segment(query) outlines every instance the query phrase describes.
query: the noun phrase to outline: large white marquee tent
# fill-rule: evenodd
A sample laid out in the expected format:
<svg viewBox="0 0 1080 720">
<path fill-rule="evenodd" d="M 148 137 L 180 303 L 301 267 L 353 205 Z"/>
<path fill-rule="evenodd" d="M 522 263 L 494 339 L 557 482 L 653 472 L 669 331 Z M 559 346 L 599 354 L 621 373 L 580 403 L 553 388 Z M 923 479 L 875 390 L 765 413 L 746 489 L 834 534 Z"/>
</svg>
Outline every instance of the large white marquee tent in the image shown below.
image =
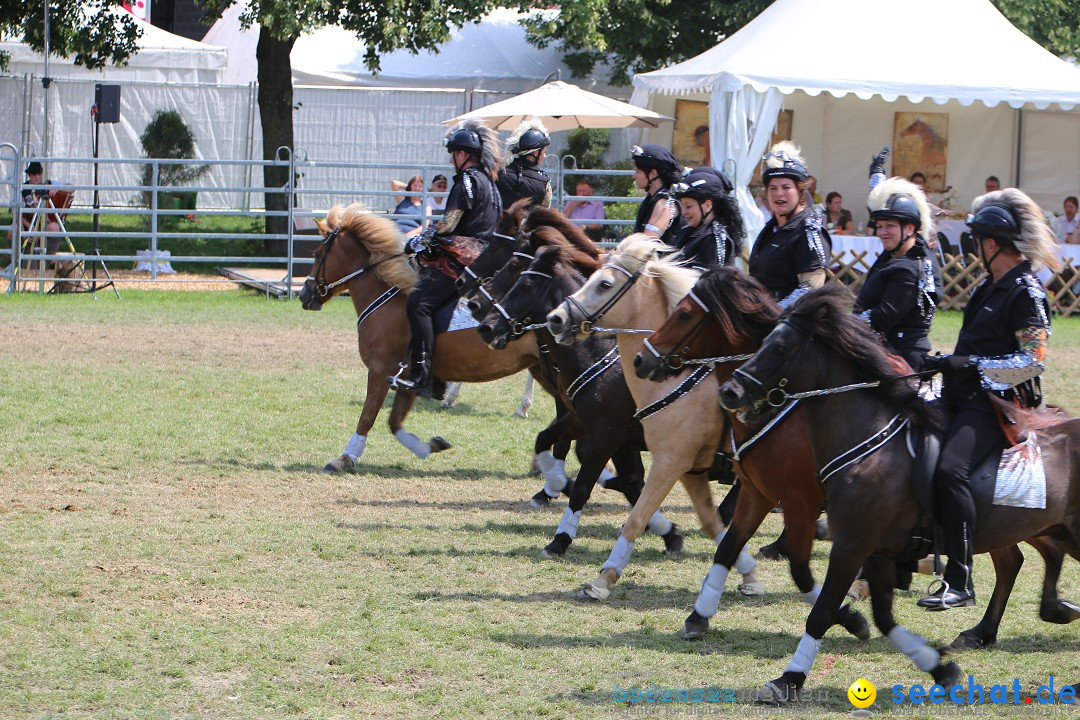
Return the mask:
<svg viewBox="0 0 1080 720">
<path fill-rule="evenodd" d="M 840 190 L 849 209 L 860 213 L 866 203 L 866 169 L 870 156 L 893 139 L 893 118 L 896 111 L 949 113 L 948 182 L 965 204 L 982 192 L 984 178 L 993 174 L 1028 191 L 1043 207 L 1060 210 L 1062 198 L 1080 190 L 1080 70 L 1054 56 L 1011 25 L 987 0 L 909 0 L 902 4 L 889 0 L 777 0 L 754 20 L 715 47 L 682 63 L 635 77 L 632 103 L 674 116 L 676 98 L 708 101 L 712 158 L 734 159 L 741 202 L 750 229 L 761 228 L 761 218 L 746 187 L 775 127 L 779 109 L 792 109 L 792 140 L 801 145 L 812 173 L 819 177 L 819 191 Z M 650 141 L 670 142 L 672 129 L 649 130 Z"/>
</svg>

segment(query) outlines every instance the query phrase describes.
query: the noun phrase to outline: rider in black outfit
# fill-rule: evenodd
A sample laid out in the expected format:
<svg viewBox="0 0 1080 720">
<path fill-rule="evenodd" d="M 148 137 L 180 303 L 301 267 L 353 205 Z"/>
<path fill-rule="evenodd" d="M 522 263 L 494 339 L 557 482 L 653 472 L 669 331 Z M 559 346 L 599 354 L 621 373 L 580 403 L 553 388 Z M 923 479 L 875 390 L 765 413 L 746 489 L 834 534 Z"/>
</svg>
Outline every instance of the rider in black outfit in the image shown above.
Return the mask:
<svg viewBox="0 0 1080 720">
<path fill-rule="evenodd" d="M 805 205 L 804 197 L 809 175 L 799 149 L 788 141 L 776 144 L 764 158 L 762 181 L 765 186 L 767 204 L 772 216 L 755 241 L 749 260 L 749 274 L 763 284 L 783 306 L 787 306 L 805 291 L 823 285 L 826 277 L 825 269 L 831 257 L 831 240 L 823 225 L 821 216 Z"/>
<path fill-rule="evenodd" d="M 745 233 L 738 205 L 732 194 L 733 186 L 729 179 L 712 167 L 701 167 L 692 171 L 672 188 L 674 196 L 681 202 L 682 214 L 688 224 L 675 237 L 671 244 L 679 249 L 691 267 L 703 271 L 718 265 L 734 265 L 741 248 Z"/>
<path fill-rule="evenodd" d="M 552 194 L 549 176 L 539 167 L 546 155 L 546 149 L 550 142 L 549 133 L 538 120 L 526 120 L 521 123 L 507 141 L 507 153 L 512 160 L 498 173 L 497 184 L 503 207 L 507 208 L 516 201 L 524 197 L 530 197 L 535 205 L 550 207 Z"/>
<path fill-rule="evenodd" d="M 1042 404 L 1040 376 L 1043 370 L 1050 325 L 1047 294 L 1034 272 L 1044 265 L 1057 270 L 1056 238 L 1038 205 L 1017 188 L 991 192 L 976 199 L 968 222 L 988 278 L 974 291 L 964 310 L 964 320 L 953 356 L 927 356 L 927 367 L 941 370 L 945 379 L 944 398 L 954 413 L 935 476 L 938 516 L 944 530 L 944 547 L 948 560 L 941 589 L 917 603 L 930 611 L 972 606 L 975 602 L 971 571 L 976 514 L 969 483 L 970 475 L 980 462 L 1003 443 L 1004 438 L 987 392 L 1029 408 Z"/>
<path fill-rule="evenodd" d="M 463 269 L 472 262 L 495 232 L 501 203 L 494 181 L 499 169 L 497 153 L 498 138 L 492 129 L 475 120 L 470 120 L 451 130 L 445 141 L 456 171 L 442 219 L 429 231 L 410 240 L 409 247 L 416 253 L 421 269 L 420 283 L 408 299 L 407 310 L 411 333 L 409 352 L 411 371 L 403 378 L 402 373 L 387 379 L 392 388 L 430 397 L 433 383 L 432 358 L 434 335 L 432 316 L 442 305 L 458 295 L 454 282 Z"/>
<path fill-rule="evenodd" d="M 924 357 L 930 350 L 929 332 L 939 298 L 934 272 L 935 265 L 927 248 L 925 238 L 934 235 L 934 225 L 925 196 L 919 187 L 901 177 L 894 177 L 877 183 L 868 199 L 868 207 L 884 249 L 866 275 L 855 302 L 855 311 L 883 336 L 889 346 L 906 360 L 914 371 L 921 370 Z"/>
<path fill-rule="evenodd" d="M 680 211 L 680 206 L 671 193 L 671 187 L 681 180 L 682 168 L 669 150 L 659 145 L 648 144 L 630 148 L 635 171 L 634 178 L 637 188 L 646 192 L 646 196 L 639 207 L 633 232 L 647 234 L 666 244 L 672 244 L 676 235 L 685 224 Z"/>
</svg>

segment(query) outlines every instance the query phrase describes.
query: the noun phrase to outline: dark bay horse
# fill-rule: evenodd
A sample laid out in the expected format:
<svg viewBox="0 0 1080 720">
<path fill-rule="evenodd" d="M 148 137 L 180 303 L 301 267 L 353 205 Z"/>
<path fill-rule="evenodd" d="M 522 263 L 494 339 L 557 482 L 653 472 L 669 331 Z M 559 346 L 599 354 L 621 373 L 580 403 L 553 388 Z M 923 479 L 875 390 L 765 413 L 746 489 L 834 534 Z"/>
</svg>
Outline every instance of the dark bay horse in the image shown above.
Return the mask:
<svg viewBox="0 0 1080 720">
<path fill-rule="evenodd" d="M 358 203 L 345 208 L 336 205 L 319 225 L 326 238 L 316 250 L 312 276 L 307 278 L 299 297 L 305 310 L 318 310 L 334 296 L 347 288 L 358 316 L 358 342 L 361 358 L 368 370 L 366 395 L 356 431 L 340 457 L 327 464 L 325 471 L 340 471 L 352 468 L 364 452 L 367 436 L 389 391 L 386 377 L 395 374 L 409 342 L 409 328 L 405 315 L 406 296 L 417 284 L 419 277 L 404 253 L 404 238 L 391 220 L 371 213 Z M 539 351 L 534 341 L 521 343 L 511 352 L 496 352 L 487 347 L 472 327 L 438 335 L 434 360 L 434 375 L 441 381 L 484 382 L 499 379 L 537 366 Z M 412 393 L 396 393 L 388 424 L 396 439 L 421 458 L 450 446 L 439 437 L 425 443 L 402 426 L 416 398 Z M 553 396 L 558 392 L 545 378 L 536 378 Z"/>
<path fill-rule="evenodd" d="M 914 383 L 900 378 L 896 365 L 868 325 L 850 314 L 850 293 L 841 286 L 826 286 L 801 297 L 785 314 L 754 357 L 721 387 L 721 401 L 726 409 L 751 415 L 760 407 L 812 391 L 804 407 L 808 437 L 825 490 L 833 541 L 826 578 L 795 655 L 781 676 L 766 684 L 761 699 L 781 703 L 802 687 L 818 653 L 822 637 L 861 565 L 869 583 L 875 624 L 920 670 L 930 673 L 936 683 L 948 688 L 961 678 L 961 669 L 927 642 L 895 621 L 892 610 L 895 567 L 893 560 L 906 554 L 919 511 L 912 483 L 914 461 L 906 446 L 906 426 L 931 427 L 941 422 L 933 409 L 919 398 Z M 990 552 L 999 579 L 989 604 L 1002 610 L 1023 559 L 1016 544 L 1031 538 L 1052 537 L 1062 549 L 1080 560 L 1080 420 L 1072 419 L 1037 432 L 1045 466 L 1045 510 L 992 506 L 979 481 L 973 488 L 980 509 L 974 552 Z"/>
<path fill-rule="evenodd" d="M 800 407 L 785 408 L 749 426 L 729 413 L 727 432 L 720 445 L 729 453 L 738 448 L 735 468 L 742 482 L 733 518 L 718 548 L 695 605 L 680 634 L 685 640 L 703 637 L 717 608 L 726 579 L 741 549 L 778 502 L 783 508 L 788 541 L 790 572 L 805 601 L 813 605 L 821 588 L 815 583 L 809 564 L 816 523 L 824 503 L 824 494 L 816 479 L 814 458 L 806 438 L 806 415 Z M 733 267 L 717 267 L 705 272 L 662 325 L 644 341 L 645 349 L 634 358 L 635 372 L 641 378 L 664 380 L 701 365 L 694 360 L 707 357 L 716 361 L 714 375 L 720 385 L 728 380 L 736 368 L 760 347 L 762 340 L 775 326 L 781 310 L 770 294 L 756 279 Z M 843 605 L 836 621 L 861 640 L 870 637 L 866 619 L 849 605 Z M 767 423 L 782 414 L 784 421 L 766 430 Z"/>
<path fill-rule="evenodd" d="M 639 500 L 644 480 L 644 469 L 640 453 L 646 449 L 643 427 L 634 416 L 637 407 L 625 382 L 614 336 L 597 333 L 568 346 L 555 343 L 540 320 L 566 297 L 584 285 L 586 275 L 601 267 L 597 259 L 581 253 L 573 246 L 563 243 L 542 246 L 534 250 L 536 258 L 525 270 L 517 271 L 509 266 L 494 279 L 492 285 L 498 285 L 502 275 L 517 276 L 512 287 L 495 295 L 499 298 L 477 329 L 488 344 L 499 350 L 531 332 L 537 333 L 544 358 L 556 368 L 559 389 L 567 406 L 577 419 L 584 437 L 577 445 L 581 464 L 570 495 L 570 501 L 550 543 L 544 549 L 546 556 L 563 555 L 576 537 L 584 507 L 608 459 L 615 463 L 618 486 L 632 506 Z M 663 538 L 667 552 L 682 550 L 683 540 L 673 524 L 658 511 L 648 520 L 648 527 Z"/>
<path fill-rule="evenodd" d="M 673 250 L 642 234 L 634 234 L 622 241 L 599 270 L 593 273 L 585 284 L 547 316 L 548 328 L 558 343 L 569 343 L 579 336 L 588 335 L 600 320 L 617 334 L 618 349 L 626 382 L 637 406 L 652 460 L 642 494 L 624 523 L 617 543 L 595 579 L 587 583 L 580 598 L 605 600 L 629 562 L 635 542 L 676 482 L 681 480 L 706 533 L 719 544 L 723 530 L 705 473 L 714 462 L 724 417 L 716 403 L 716 386 L 705 381 L 707 373 L 696 376 L 690 384 L 677 378 L 659 384 L 642 380 L 633 375 L 633 358 L 642 348 L 642 329 L 650 333 L 669 315 L 671 308 L 689 292 L 700 273 L 680 266 L 677 259 L 662 256 Z M 765 584 L 755 577 L 756 562 L 743 550 L 736 566 L 744 578 L 738 589 L 744 595 L 763 595 Z"/>
</svg>

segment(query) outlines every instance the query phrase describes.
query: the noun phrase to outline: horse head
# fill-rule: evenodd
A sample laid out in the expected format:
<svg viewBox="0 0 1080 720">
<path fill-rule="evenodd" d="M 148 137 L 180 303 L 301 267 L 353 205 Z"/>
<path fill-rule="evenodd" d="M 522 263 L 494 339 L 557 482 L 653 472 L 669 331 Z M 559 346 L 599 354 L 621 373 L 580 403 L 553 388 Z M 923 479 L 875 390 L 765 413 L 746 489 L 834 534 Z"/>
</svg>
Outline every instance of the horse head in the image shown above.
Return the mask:
<svg viewBox="0 0 1080 720">
<path fill-rule="evenodd" d="M 775 325 L 780 310 L 771 295 L 757 280 L 731 266 L 721 266 L 708 270 L 679 303 L 661 327 L 644 341 L 645 349 L 634 358 L 635 371 L 639 378 L 661 381 L 681 372 L 688 363 L 707 357 L 732 358 L 727 363 L 740 361 L 759 346 L 762 339 Z M 726 380 L 729 373 L 717 373 Z"/>
<path fill-rule="evenodd" d="M 392 221 L 372 214 L 357 202 L 345 208 L 339 205 L 330 209 L 325 220 L 316 221 L 324 240 L 315 250 L 312 274 L 306 278 L 299 295 L 303 309 L 317 311 L 334 296 L 356 282 L 371 269 L 385 283 L 407 290 L 416 287 L 418 276 L 403 254 L 404 238 Z"/>
<path fill-rule="evenodd" d="M 540 248 L 528 268 L 519 272 L 512 285 L 492 307 L 477 329 L 483 340 L 495 349 L 502 349 L 510 342 L 523 336 L 534 322 L 541 324 L 541 318 L 565 296 L 569 273 L 563 261 L 564 247 L 556 245 Z"/>
</svg>

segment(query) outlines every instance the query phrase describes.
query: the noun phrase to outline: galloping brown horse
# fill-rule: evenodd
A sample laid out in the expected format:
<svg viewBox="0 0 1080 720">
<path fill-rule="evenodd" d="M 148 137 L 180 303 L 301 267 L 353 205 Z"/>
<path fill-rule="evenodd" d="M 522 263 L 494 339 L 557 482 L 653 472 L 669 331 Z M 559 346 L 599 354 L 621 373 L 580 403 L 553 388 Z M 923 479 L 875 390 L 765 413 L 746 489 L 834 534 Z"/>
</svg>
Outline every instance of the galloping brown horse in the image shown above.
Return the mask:
<svg viewBox="0 0 1080 720">
<path fill-rule="evenodd" d="M 916 462 L 908 451 L 906 428 L 931 428 L 940 421 L 909 380 L 900 373 L 870 326 L 850 314 L 850 294 L 844 287 L 826 286 L 799 298 L 765 339 L 759 351 L 722 386 L 720 399 L 726 409 L 745 413 L 805 393 L 806 428 L 820 482 L 825 485 L 833 543 L 823 589 L 807 619 L 805 632 L 784 674 L 765 685 L 761 699 L 781 703 L 802 687 L 819 651 L 821 639 L 861 565 L 869 582 L 875 624 L 919 669 L 932 675 L 934 682 L 948 689 L 962 677 L 960 668 L 923 639 L 897 623 L 892 612 L 896 559 L 911 551 L 910 539 L 921 515 L 914 484 Z M 1037 432 L 1045 470 L 1041 509 L 993 504 L 996 464 L 973 472 L 972 489 L 980 511 L 974 541 L 976 553 L 990 552 L 999 580 L 989 604 L 1003 608 L 1023 558 L 1016 544 L 1031 538 L 1052 537 L 1067 553 L 1080 560 L 1080 420 L 1072 419 Z"/>
<path fill-rule="evenodd" d="M 352 468 L 364 452 L 367 436 L 390 389 L 385 378 L 396 373 L 409 341 L 409 327 L 405 317 L 406 295 L 418 284 L 418 276 L 404 253 L 404 238 L 391 220 L 370 213 L 359 203 L 345 208 L 336 205 L 318 225 L 326 238 L 315 252 L 313 271 L 301 290 L 300 299 L 305 310 L 318 310 L 334 296 L 347 288 L 358 316 L 358 342 L 361 358 L 368 369 L 366 397 L 356 430 L 341 456 L 325 465 L 324 471 L 340 471 Z M 537 366 L 539 351 L 533 339 L 515 345 L 514 349 L 498 352 L 489 348 L 472 328 L 444 333 L 437 337 L 434 365 L 435 378 L 441 381 L 484 382 L 499 379 Z M 388 423 L 396 439 L 421 458 L 450 446 L 438 436 L 425 443 L 402 426 L 416 398 L 412 393 L 396 393 Z M 542 376 L 536 379 L 550 392 L 555 389 Z"/>
<path fill-rule="evenodd" d="M 824 495 L 815 478 L 814 458 L 806 438 L 806 416 L 800 407 L 787 408 L 749 427 L 729 413 L 726 437 L 721 438 L 721 448 L 736 455 L 735 467 L 742 482 L 732 521 L 718 547 L 711 568 L 696 603 L 680 635 L 688 640 L 703 637 L 717 608 L 726 578 L 740 551 L 778 501 L 783 508 L 791 574 L 805 601 L 812 605 L 820 592 L 809 566 L 816 521 L 824 505 Z M 720 384 L 729 380 L 734 370 L 760 347 L 761 341 L 774 327 L 781 311 L 769 292 L 752 277 L 732 267 L 717 267 L 706 272 L 660 327 L 644 341 L 645 349 L 633 359 L 637 377 L 661 381 L 703 364 L 694 359 L 711 358 L 715 363 L 714 375 Z M 869 629 L 863 616 L 846 605 L 837 613 L 837 622 L 861 639 L 869 638 Z M 772 430 L 764 429 L 779 414 L 787 417 Z"/>
</svg>

